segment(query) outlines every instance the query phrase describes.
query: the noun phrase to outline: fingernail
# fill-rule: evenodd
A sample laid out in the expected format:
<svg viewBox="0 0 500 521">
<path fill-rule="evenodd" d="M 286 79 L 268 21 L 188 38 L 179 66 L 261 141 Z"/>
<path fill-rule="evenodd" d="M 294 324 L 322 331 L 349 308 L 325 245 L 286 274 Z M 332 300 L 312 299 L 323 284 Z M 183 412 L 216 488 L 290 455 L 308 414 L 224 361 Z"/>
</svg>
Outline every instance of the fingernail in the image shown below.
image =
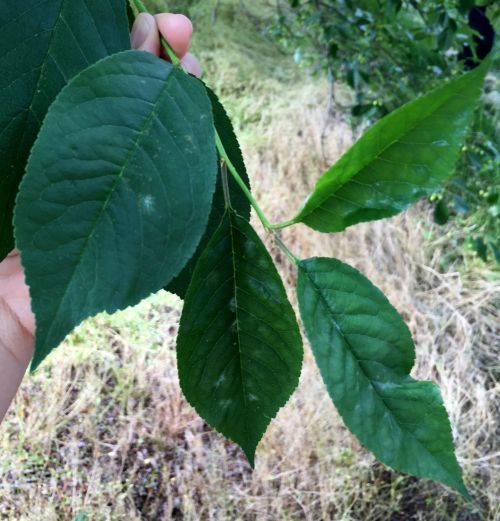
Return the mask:
<svg viewBox="0 0 500 521">
<path fill-rule="evenodd" d="M 147 39 L 149 34 L 154 28 L 155 21 L 152 15 L 144 13 L 140 13 L 137 17 L 131 32 L 131 40 L 132 48 L 138 49 L 145 43 Z"/>
</svg>

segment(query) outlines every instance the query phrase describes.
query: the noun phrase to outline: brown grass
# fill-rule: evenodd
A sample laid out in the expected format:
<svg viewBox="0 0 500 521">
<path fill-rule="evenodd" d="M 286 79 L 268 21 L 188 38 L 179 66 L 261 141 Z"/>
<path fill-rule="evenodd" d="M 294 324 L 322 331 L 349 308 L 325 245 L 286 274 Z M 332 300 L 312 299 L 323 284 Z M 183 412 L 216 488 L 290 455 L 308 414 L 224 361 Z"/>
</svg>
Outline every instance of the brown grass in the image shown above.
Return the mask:
<svg viewBox="0 0 500 521">
<path fill-rule="evenodd" d="M 458 496 L 440 485 L 395 474 L 375 461 L 346 430 L 325 391 L 308 350 L 299 389 L 274 422 L 258 448 L 256 470 L 252 474 L 239 449 L 211 431 L 184 401 L 176 378 L 175 341 L 181 304 L 175 297 L 163 293 L 112 317 L 100 316 L 82 325 L 34 377 L 27 378 L 0 432 L 0 518 L 14 520 L 70 520 L 85 513 L 88 520 L 327 521 L 500 520 L 499 373 L 498 274 L 478 263 L 441 268 L 442 253 L 450 247 L 446 237 L 433 225 L 425 203 L 394 219 L 355 227 L 340 235 L 324 236 L 300 226 L 283 232 L 283 237 L 298 256 L 335 256 L 356 266 L 383 289 L 411 326 L 417 345 L 417 378 L 431 379 L 440 385 L 453 425 L 459 459 L 475 503 L 467 506 Z M 256 196 L 273 222 L 291 216 L 324 165 L 320 142 L 326 87 L 322 82 L 295 78 L 293 70 L 284 66 L 274 77 L 240 81 L 237 67 L 247 67 L 250 59 L 235 42 L 231 48 L 230 66 L 223 66 L 224 55 L 208 49 L 201 53 L 216 58 L 217 68 L 208 67 L 212 84 L 223 91 L 238 122 Z M 326 149 L 332 161 L 353 141 L 349 126 L 338 119 L 329 132 Z M 273 245 L 269 243 L 293 298 L 294 270 Z"/>
</svg>

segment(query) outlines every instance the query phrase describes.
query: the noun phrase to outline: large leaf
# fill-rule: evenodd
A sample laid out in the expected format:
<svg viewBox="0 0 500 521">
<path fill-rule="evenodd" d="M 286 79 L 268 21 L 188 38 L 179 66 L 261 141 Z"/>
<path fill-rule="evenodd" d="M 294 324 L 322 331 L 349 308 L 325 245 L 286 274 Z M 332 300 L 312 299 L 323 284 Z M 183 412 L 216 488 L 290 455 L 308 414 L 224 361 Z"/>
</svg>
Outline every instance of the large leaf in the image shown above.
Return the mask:
<svg viewBox="0 0 500 521">
<path fill-rule="evenodd" d="M 255 449 L 271 420 L 286 402 L 298 384 L 302 361 L 302 342 L 295 316 L 278 273 L 265 247 L 249 223 L 229 210 L 224 216 L 219 227 L 200 258 L 186 296 L 180 327 L 177 347 L 179 376 L 182 389 L 187 399 L 207 422 L 220 432 L 240 445 L 253 466 Z"/>
<path fill-rule="evenodd" d="M 314 190 L 292 222 L 302 222 L 321 232 L 338 232 L 353 224 L 393 216 L 405 209 L 419 198 L 433 192 L 451 173 L 467 134 L 472 115 L 479 97 L 489 63 L 488 59 L 482 66 L 458 78 L 420 98 L 403 106 L 375 124 L 350 150 L 319 179 Z"/>
<path fill-rule="evenodd" d="M 24 171 L 29 153 L 49 106 L 68 80 L 91 64 L 113 53 L 129 49 L 130 43 L 124 0 L 1 0 L 0 5 L 0 231 L 0 261 L 13 247 L 12 214 L 19 183 Z"/>
<path fill-rule="evenodd" d="M 449 420 L 438 388 L 431 382 L 414 380 L 409 375 L 414 363 L 414 347 L 410 332 L 402 319 L 380 290 L 355 269 L 335 259 L 313 258 L 299 263 L 298 293 L 301 316 L 319 369 L 331 397 L 351 432 L 384 463 L 403 472 L 440 481 L 456 489 L 468 497 L 455 456 Z"/>
<path fill-rule="evenodd" d="M 16 235 L 31 292 L 32 304 L 36 317 L 36 349 L 33 364 L 34 368 L 82 320 L 101 311 L 112 312 L 137 303 L 152 292 L 159 290 L 179 273 L 194 252 L 205 230 L 215 186 L 217 170 L 212 113 L 203 85 L 179 69 L 145 52 L 127 51 L 102 60 L 79 75 L 64 89 L 50 109 L 32 153 L 20 190 L 15 213 Z"/>
<path fill-rule="evenodd" d="M 212 205 L 212 209 L 205 234 L 201 241 L 195 254 L 180 274 L 164 289 L 177 294 L 180 298 L 184 298 L 198 260 L 219 224 L 225 211 L 225 203 L 221 175 L 219 175 Z M 248 187 L 250 187 L 249 180 L 241 150 L 231 122 L 223 106 L 213 91 L 206 87 L 208 95 L 212 105 L 215 127 L 220 137 L 229 158 Z M 232 176 L 228 174 L 228 185 L 232 208 L 242 217 L 249 221 L 250 215 L 250 203 Z"/>
</svg>

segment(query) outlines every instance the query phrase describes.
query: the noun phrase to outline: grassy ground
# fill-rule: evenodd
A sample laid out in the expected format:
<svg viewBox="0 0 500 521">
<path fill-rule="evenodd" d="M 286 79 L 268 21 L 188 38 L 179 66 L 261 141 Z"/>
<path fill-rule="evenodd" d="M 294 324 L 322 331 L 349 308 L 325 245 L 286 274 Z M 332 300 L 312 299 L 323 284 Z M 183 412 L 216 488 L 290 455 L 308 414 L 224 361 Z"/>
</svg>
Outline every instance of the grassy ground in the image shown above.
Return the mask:
<svg viewBox="0 0 500 521">
<path fill-rule="evenodd" d="M 239 449 L 210 430 L 185 402 L 178 386 L 175 362 L 175 342 L 181 302 L 166 293 L 155 295 L 137 307 L 111 317 L 100 316 L 83 324 L 34 376 L 26 379 L 14 406 L 0 429 L 0 519 L 16 520 L 127 520 L 383 521 L 494 521 L 500 519 L 499 375 L 498 274 L 474 261 L 442 271 L 440 261 L 449 244 L 433 225 L 425 204 L 389 221 L 359 226 L 336 236 L 322 236 L 300 227 L 282 233 L 297 255 L 333 255 L 355 265 L 384 290 L 409 323 L 418 346 L 415 376 L 439 383 L 454 427 L 458 455 L 475 503 L 466 505 L 456 494 L 434 483 L 400 476 L 377 463 L 346 430 L 326 394 L 308 350 L 299 389 L 274 422 L 258 448 L 256 470 L 252 474 Z M 222 1 L 213 25 L 212 2 L 205 1 L 190 11 L 199 29 L 195 47 L 206 69 L 208 82 L 220 93 L 237 123 L 256 194 L 273 222 L 290 216 L 325 165 L 321 150 L 326 84 L 299 76 L 291 61 L 261 35 L 257 14 Z M 325 148 L 332 162 L 355 138 L 339 117 L 329 130 Z M 290 288 L 294 285 L 295 273 L 273 245 L 269 245 Z"/>
</svg>

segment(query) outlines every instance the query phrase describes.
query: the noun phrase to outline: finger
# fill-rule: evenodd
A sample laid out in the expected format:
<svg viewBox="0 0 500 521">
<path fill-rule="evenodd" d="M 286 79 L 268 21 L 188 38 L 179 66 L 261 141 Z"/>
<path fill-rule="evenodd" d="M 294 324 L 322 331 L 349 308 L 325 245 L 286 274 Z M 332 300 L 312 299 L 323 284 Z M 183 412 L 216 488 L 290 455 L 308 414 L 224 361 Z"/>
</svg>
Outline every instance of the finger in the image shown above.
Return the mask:
<svg viewBox="0 0 500 521">
<path fill-rule="evenodd" d="M 140 13 L 137 17 L 134 23 L 131 34 L 131 40 L 132 48 L 149 52 L 157 56 L 160 56 L 160 40 L 158 30 L 155 19 L 151 14 L 144 13 Z"/>
<path fill-rule="evenodd" d="M 193 28 L 191 21 L 185 16 L 181 14 L 163 13 L 156 16 L 158 28 L 161 34 L 167 41 L 176 55 L 180 58 L 184 57 L 189 49 Z"/>
<path fill-rule="evenodd" d="M 202 70 L 200 65 L 198 61 L 191 53 L 187 53 L 181 60 L 181 66 L 188 72 L 200 78 L 202 74 Z"/>
</svg>

